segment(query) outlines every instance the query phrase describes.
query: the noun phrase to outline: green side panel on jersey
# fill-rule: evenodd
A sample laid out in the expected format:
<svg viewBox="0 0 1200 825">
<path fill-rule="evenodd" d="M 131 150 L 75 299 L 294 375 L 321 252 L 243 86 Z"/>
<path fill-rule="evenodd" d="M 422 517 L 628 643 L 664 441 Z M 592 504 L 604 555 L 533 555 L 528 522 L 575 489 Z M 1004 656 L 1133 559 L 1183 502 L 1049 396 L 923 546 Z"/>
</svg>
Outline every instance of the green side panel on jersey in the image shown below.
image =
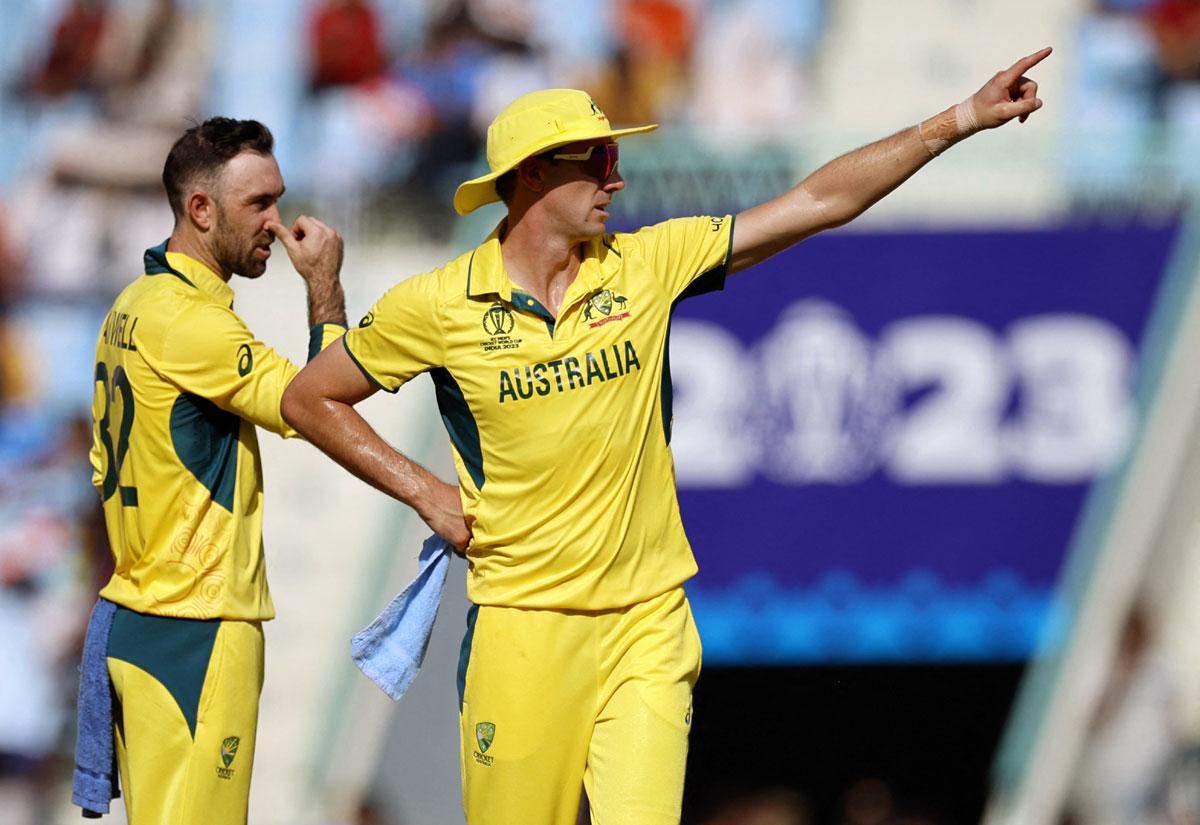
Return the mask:
<svg viewBox="0 0 1200 825">
<path fill-rule="evenodd" d="M 698 276 L 674 301 L 671 308 L 671 316 L 680 302 L 688 298 L 723 290 L 731 262 L 734 224 L 731 223 L 726 257 L 722 263 Z M 671 440 L 673 416 L 673 390 L 670 365 L 669 348 L 671 326 L 669 318 L 667 330 L 664 340 L 662 380 L 660 395 L 660 407 L 665 440 L 669 444 Z"/>
<path fill-rule="evenodd" d="M 444 424 L 454 446 L 465 465 L 477 489 L 483 489 L 485 478 L 479 428 L 461 389 L 449 371 L 444 368 L 437 368 L 430 372 L 435 385 L 437 404 Z"/>
<path fill-rule="evenodd" d="M 208 490 L 217 504 L 232 512 L 237 470 L 237 456 L 238 436 L 241 420 L 237 415 L 222 410 L 209 400 L 185 392 L 177 398 L 172 408 L 170 420 L 170 431 L 175 452 L 184 466 Z"/>
<path fill-rule="evenodd" d="M 673 418 L 673 388 L 670 361 L 670 343 L 671 319 L 669 318 L 663 342 L 663 363 L 660 393 L 660 410 L 662 417 L 662 424 L 665 441 L 669 445 L 671 441 Z"/>
</svg>

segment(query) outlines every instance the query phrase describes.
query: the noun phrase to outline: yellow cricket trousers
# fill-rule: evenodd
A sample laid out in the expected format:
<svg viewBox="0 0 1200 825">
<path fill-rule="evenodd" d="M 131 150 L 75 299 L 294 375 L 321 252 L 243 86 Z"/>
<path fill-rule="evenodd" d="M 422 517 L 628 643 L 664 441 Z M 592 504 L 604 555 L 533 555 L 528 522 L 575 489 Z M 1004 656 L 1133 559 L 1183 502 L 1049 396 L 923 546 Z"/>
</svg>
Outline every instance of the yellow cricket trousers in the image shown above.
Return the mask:
<svg viewBox="0 0 1200 825">
<path fill-rule="evenodd" d="M 118 606 L 109 640 L 108 667 L 116 697 L 114 713 L 115 741 L 123 796 L 130 825 L 246 825 L 259 702 L 263 679 L 263 635 L 260 622 L 179 619 L 140 614 Z"/>
<path fill-rule="evenodd" d="M 700 641 L 683 588 L 677 588 L 640 604 L 608 611 L 568 611 L 472 606 L 459 664 L 461 767 L 465 812 L 469 825 L 575 825 L 582 789 L 586 788 L 593 825 L 679 825 L 693 690 L 701 665 Z"/>
</svg>

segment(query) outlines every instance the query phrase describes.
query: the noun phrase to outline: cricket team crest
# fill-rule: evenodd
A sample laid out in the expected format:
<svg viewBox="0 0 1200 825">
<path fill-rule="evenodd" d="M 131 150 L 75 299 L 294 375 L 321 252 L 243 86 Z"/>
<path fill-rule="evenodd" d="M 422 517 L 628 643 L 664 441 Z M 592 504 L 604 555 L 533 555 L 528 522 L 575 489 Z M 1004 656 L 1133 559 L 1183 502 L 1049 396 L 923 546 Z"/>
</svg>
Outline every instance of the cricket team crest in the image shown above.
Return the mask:
<svg viewBox="0 0 1200 825">
<path fill-rule="evenodd" d="M 230 767 L 236 756 L 240 743 L 240 737 L 233 736 L 223 740 L 220 753 L 222 761 L 226 768 Z"/>
<path fill-rule="evenodd" d="M 626 309 L 628 299 L 624 296 L 614 293 L 608 289 L 603 289 L 592 296 L 584 306 L 584 320 L 588 322 L 590 327 L 598 327 L 611 322 L 618 321 L 628 318 L 630 314 Z M 601 316 L 598 320 L 592 321 L 594 312 Z M 618 313 L 613 314 L 614 310 Z"/>
<path fill-rule="evenodd" d="M 484 753 L 489 749 L 495 737 L 496 727 L 494 723 L 486 722 L 481 722 L 476 725 L 476 738 L 480 751 Z"/>
<path fill-rule="evenodd" d="M 493 744 L 496 731 L 496 724 L 489 722 L 480 722 L 475 725 L 475 736 L 477 747 L 474 751 L 473 755 L 476 762 L 484 766 L 491 766 L 495 758 L 484 754 Z"/>
<path fill-rule="evenodd" d="M 220 749 L 220 758 L 224 767 L 218 767 L 217 772 L 218 776 L 223 779 L 231 779 L 234 772 L 231 767 L 236 757 L 240 744 L 240 737 L 236 736 L 232 736 L 224 739 L 221 744 Z"/>
</svg>

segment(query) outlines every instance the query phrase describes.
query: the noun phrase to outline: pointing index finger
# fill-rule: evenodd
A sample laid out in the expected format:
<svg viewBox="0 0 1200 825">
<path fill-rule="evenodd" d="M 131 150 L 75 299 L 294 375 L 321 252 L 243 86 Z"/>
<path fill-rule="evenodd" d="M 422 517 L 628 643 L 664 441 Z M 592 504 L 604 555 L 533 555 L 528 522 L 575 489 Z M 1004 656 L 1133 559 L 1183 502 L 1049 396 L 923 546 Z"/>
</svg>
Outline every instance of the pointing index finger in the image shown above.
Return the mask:
<svg viewBox="0 0 1200 825">
<path fill-rule="evenodd" d="M 1010 67 L 1005 73 L 1009 80 L 1015 80 L 1025 73 L 1026 71 L 1039 63 L 1052 53 L 1053 48 L 1048 46 L 1019 60 Z"/>
</svg>

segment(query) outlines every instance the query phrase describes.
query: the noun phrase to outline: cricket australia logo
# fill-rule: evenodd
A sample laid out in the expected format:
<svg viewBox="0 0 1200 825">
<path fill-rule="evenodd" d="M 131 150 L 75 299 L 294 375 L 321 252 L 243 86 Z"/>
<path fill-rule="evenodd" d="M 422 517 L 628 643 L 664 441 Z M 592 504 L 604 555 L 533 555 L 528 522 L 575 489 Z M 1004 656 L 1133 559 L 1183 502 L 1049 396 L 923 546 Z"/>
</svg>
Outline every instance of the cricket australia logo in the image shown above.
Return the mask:
<svg viewBox="0 0 1200 825">
<path fill-rule="evenodd" d="M 481 722 L 476 724 L 475 729 L 475 735 L 478 748 L 474 753 L 475 760 L 482 765 L 489 766 L 493 763 L 493 757 L 483 755 L 491 746 L 494 740 L 496 731 L 496 724 L 489 722 Z"/>
<path fill-rule="evenodd" d="M 630 317 L 630 313 L 625 310 L 628 298 L 615 294 L 610 290 L 604 289 L 592 296 L 584 306 L 584 319 L 593 328 Z M 593 312 L 599 313 L 602 317 L 593 322 Z M 612 314 L 615 308 L 619 314 Z"/>
<path fill-rule="evenodd" d="M 231 768 L 232 763 L 236 756 L 240 743 L 240 737 L 232 736 L 224 739 L 220 747 L 220 758 L 224 767 L 217 767 L 217 773 L 218 777 L 224 779 L 231 779 L 234 772 Z"/>
<path fill-rule="evenodd" d="M 597 117 L 597 119 L 607 119 L 605 114 L 595 101 L 589 97 L 589 102 L 593 115 Z"/>
<path fill-rule="evenodd" d="M 499 302 L 494 302 L 484 313 L 482 319 L 482 325 L 489 338 L 481 343 L 481 347 L 486 351 L 511 350 L 519 348 L 522 340 L 513 338 L 509 335 L 515 328 L 515 319 L 511 310 Z"/>
</svg>

